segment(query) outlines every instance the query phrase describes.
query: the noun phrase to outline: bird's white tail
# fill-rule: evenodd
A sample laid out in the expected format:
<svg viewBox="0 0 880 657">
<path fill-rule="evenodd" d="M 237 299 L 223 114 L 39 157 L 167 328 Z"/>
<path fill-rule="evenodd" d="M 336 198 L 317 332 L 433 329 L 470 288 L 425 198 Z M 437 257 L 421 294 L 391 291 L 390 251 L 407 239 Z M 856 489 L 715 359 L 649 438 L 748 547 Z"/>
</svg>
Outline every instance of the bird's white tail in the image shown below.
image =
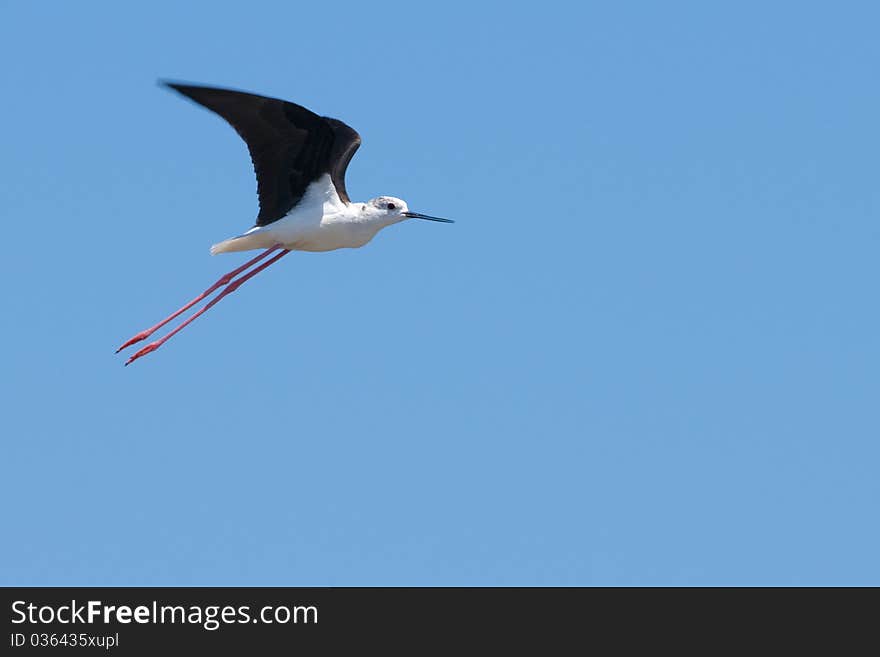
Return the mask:
<svg viewBox="0 0 880 657">
<path fill-rule="evenodd" d="M 212 246 L 211 253 L 213 255 L 230 252 L 236 252 L 266 248 L 274 246 L 271 239 L 267 239 L 266 235 L 261 233 L 260 228 L 255 228 L 245 234 L 225 240 Z"/>
<path fill-rule="evenodd" d="M 225 240 L 219 243 L 212 245 L 210 251 L 212 255 L 216 255 L 222 253 L 239 251 L 243 250 L 247 250 L 247 247 L 241 248 L 235 244 L 242 239 L 238 237 Z"/>
</svg>

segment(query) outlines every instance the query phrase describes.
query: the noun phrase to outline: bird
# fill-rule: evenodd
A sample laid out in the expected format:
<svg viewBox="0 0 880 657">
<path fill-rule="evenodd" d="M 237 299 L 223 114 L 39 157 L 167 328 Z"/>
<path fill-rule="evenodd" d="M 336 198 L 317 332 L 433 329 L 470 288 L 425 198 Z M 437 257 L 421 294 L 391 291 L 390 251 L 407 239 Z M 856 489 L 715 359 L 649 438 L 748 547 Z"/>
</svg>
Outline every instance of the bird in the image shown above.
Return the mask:
<svg viewBox="0 0 880 657">
<path fill-rule="evenodd" d="M 405 200 L 390 196 L 380 196 L 365 202 L 352 202 L 346 190 L 345 176 L 348 165 L 361 143 L 361 137 L 354 129 L 337 119 L 319 115 L 296 103 L 233 89 L 161 80 L 159 84 L 180 94 L 218 115 L 234 128 L 247 145 L 257 180 L 258 212 L 254 226 L 243 233 L 218 242 L 211 247 L 211 254 L 263 250 L 260 254 L 221 277 L 203 292 L 163 320 L 129 339 L 117 349 L 117 353 L 143 340 L 219 290 L 219 294 L 162 338 L 147 344 L 127 359 L 126 366 L 161 347 L 165 342 L 248 280 L 293 251 L 319 252 L 365 246 L 381 229 L 408 219 L 417 219 L 453 224 L 453 220 L 410 211 Z"/>
</svg>

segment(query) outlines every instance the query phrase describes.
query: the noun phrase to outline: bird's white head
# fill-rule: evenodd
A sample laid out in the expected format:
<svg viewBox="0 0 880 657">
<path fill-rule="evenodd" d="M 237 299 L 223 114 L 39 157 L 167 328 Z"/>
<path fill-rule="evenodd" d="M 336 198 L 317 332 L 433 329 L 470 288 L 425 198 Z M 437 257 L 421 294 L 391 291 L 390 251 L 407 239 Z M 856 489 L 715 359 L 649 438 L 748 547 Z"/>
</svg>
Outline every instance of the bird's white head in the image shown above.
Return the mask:
<svg viewBox="0 0 880 657">
<path fill-rule="evenodd" d="M 366 203 L 367 211 L 376 216 L 387 218 L 391 224 L 405 219 L 404 213 L 408 211 L 408 207 L 405 201 L 401 199 L 389 196 L 381 196 L 370 200 Z"/>
<path fill-rule="evenodd" d="M 415 218 L 446 223 L 454 223 L 452 220 L 436 217 L 426 215 L 409 211 L 406 202 L 399 198 L 388 196 L 381 196 L 364 203 L 363 210 L 371 220 L 381 221 L 385 225 L 390 225 L 411 218 Z"/>
</svg>

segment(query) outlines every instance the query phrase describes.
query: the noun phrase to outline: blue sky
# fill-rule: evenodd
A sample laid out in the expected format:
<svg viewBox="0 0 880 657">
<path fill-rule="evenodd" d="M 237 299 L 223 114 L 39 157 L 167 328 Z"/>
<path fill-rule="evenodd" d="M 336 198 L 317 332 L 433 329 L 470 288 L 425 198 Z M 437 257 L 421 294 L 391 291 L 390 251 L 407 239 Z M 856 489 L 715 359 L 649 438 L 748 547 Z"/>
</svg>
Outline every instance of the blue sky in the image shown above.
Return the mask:
<svg viewBox="0 0 880 657">
<path fill-rule="evenodd" d="M 4 221 L 2 417 L 0 584 L 47 585 L 608 585 L 879 584 L 880 332 L 877 286 L 880 275 L 880 88 L 877 83 L 879 9 L 872 3 L 541 2 L 530 6 L 470 3 L 156 3 L 133 7 L 118 3 L 3 3 L 0 13 L 3 106 L 0 200 Z M 457 219 L 453 226 L 411 221 L 388 229 L 361 250 L 291 255 L 233 294 L 156 353 L 126 369 L 114 349 L 247 258 L 208 255 L 208 246 L 252 225 L 256 187 L 244 145 L 221 120 L 156 86 L 159 77 L 226 85 L 290 99 L 355 126 L 365 140 L 349 170 L 348 191 L 355 200 L 386 194 L 404 197 L 412 209 Z"/>
</svg>

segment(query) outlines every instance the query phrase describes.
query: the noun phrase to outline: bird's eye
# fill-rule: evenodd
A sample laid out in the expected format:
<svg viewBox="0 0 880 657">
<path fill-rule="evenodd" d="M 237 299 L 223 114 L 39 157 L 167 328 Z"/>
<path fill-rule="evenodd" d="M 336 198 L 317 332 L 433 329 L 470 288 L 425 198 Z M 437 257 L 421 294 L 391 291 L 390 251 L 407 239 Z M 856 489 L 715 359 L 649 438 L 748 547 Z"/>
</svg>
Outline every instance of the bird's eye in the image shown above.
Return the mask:
<svg viewBox="0 0 880 657">
<path fill-rule="evenodd" d="M 393 210 L 397 208 L 396 207 L 394 203 L 390 203 L 386 206 L 389 210 Z"/>
</svg>

